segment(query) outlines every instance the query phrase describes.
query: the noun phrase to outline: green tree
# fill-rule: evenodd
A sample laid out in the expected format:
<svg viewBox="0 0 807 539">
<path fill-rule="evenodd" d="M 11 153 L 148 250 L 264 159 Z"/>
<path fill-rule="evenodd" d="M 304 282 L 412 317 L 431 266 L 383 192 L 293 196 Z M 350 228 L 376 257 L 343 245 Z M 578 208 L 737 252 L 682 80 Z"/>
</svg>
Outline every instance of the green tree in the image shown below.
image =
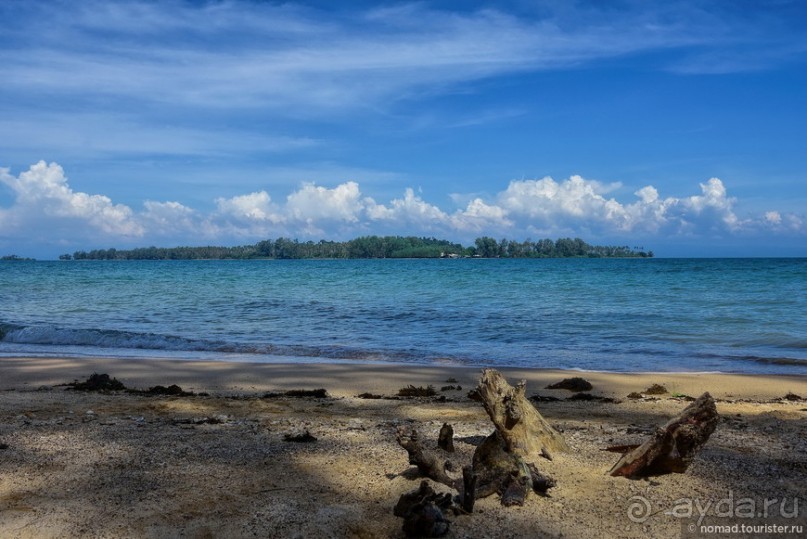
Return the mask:
<svg viewBox="0 0 807 539">
<path fill-rule="evenodd" d="M 493 238 L 486 236 L 475 239 L 476 253 L 477 255 L 484 258 L 491 258 L 499 256 L 499 246 L 497 241 Z"/>
</svg>

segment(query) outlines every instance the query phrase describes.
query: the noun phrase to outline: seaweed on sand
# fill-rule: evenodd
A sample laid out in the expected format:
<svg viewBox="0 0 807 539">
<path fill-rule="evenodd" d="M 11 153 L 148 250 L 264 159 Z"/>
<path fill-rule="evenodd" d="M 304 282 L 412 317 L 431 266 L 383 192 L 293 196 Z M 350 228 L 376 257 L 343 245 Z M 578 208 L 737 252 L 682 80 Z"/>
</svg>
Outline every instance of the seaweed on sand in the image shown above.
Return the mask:
<svg viewBox="0 0 807 539">
<path fill-rule="evenodd" d="M 263 398 L 269 399 L 282 397 L 303 398 L 328 398 L 327 390 L 323 388 L 310 390 L 300 389 L 288 390 L 284 392 L 269 392 L 263 395 Z"/>
<path fill-rule="evenodd" d="M 567 378 L 557 383 L 546 386 L 546 389 L 564 389 L 575 392 L 588 391 L 594 388 L 591 383 L 580 377 L 575 377 L 571 378 Z"/>
<path fill-rule="evenodd" d="M 288 442 L 307 443 L 312 443 L 317 441 L 316 437 L 312 436 L 308 430 L 303 430 L 303 431 L 291 433 L 284 434 L 284 440 Z"/>
<path fill-rule="evenodd" d="M 656 395 L 667 394 L 668 392 L 667 388 L 662 385 L 654 383 L 644 391 L 645 394 L 650 395 Z"/>
<path fill-rule="evenodd" d="M 435 389 L 431 384 L 425 387 L 421 386 L 416 387 L 411 384 L 403 388 L 399 389 L 398 395 L 402 397 L 428 397 L 435 396 L 437 393 Z"/>
<path fill-rule="evenodd" d="M 180 386 L 173 384 L 167 387 L 160 385 L 154 386 L 145 391 L 136 391 L 136 393 L 152 395 L 179 396 L 194 396 L 196 393 L 183 391 Z"/>
<path fill-rule="evenodd" d="M 115 378 L 111 378 L 108 374 L 103 374 L 93 373 L 86 381 L 82 382 L 75 381 L 66 385 L 71 389 L 79 391 L 112 391 L 125 390 L 126 386 Z"/>
</svg>

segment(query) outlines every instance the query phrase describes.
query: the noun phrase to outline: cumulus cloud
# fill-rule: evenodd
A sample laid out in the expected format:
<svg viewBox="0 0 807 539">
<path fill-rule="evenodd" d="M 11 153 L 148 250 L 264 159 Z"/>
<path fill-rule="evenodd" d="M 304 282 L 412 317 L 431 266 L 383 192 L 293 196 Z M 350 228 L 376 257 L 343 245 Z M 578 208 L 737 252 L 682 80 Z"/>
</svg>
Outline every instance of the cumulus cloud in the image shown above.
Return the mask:
<svg viewBox="0 0 807 539">
<path fill-rule="evenodd" d="M 465 209 L 457 212 L 452 216 L 452 224 L 457 229 L 472 232 L 480 232 L 491 230 L 499 231 L 504 230 L 513 226 L 513 221 L 507 217 L 508 212 L 503 207 L 486 203 L 485 201 L 477 197 L 470 201 Z"/>
<path fill-rule="evenodd" d="M 612 199 L 607 199 L 602 195 L 620 186 L 616 185 L 605 186 L 596 181 L 586 180 L 579 176 L 573 176 L 569 179 L 559 183 L 548 177 L 538 180 L 524 180 L 511 182 L 507 189 L 498 196 L 498 204 L 510 214 L 523 216 L 533 219 L 545 220 L 569 217 L 583 217 L 607 220 L 612 220 L 619 211 L 619 205 Z"/>
<path fill-rule="evenodd" d="M 776 211 L 770 211 L 765 213 L 765 218 L 767 222 L 773 225 L 777 225 L 781 224 L 782 220 L 781 214 Z"/>
<path fill-rule="evenodd" d="M 284 219 L 266 191 L 261 191 L 243 195 L 241 195 L 230 198 L 216 198 L 217 211 L 217 215 L 226 219 L 246 223 L 270 223 L 275 224 L 282 223 Z"/>
<path fill-rule="evenodd" d="M 210 235 L 209 227 L 200 227 L 199 214 L 194 210 L 176 201 L 160 202 L 148 200 L 144 204 L 144 210 L 141 215 L 143 227 L 156 236 L 165 236 L 179 233 L 202 232 L 206 235 Z"/>
<path fill-rule="evenodd" d="M 356 182 L 350 181 L 331 189 L 315 185 L 311 183 L 304 184 L 302 188 L 287 197 L 286 208 L 288 215 L 295 220 L 308 223 L 320 221 L 341 221 L 351 223 L 358 222 L 360 214 L 363 208 L 359 186 Z"/>
<path fill-rule="evenodd" d="M 549 177 L 537 180 L 514 180 L 489 203 L 478 198 L 473 200 L 465 210 L 455 213 L 452 220 L 458 229 L 478 230 L 480 225 L 502 229 L 542 231 L 547 234 L 557 234 L 585 230 L 613 235 L 633 233 L 650 234 L 680 234 L 721 231 L 729 232 L 742 230 L 745 223 L 738 218 L 734 211 L 735 199 L 728 196 L 721 180 L 714 177 L 701 185 L 701 194 L 683 198 L 670 197 L 662 198 L 654 186 L 645 186 L 635 192 L 636 201 L 624 203 L 606 195 L 620 189 L 621 183 L 605 184 L 575 175 L 566 180 L 557 181 Z"/>
<path fill-rule="evenodd" d="M 406 188 L 404 197 L 390 201 L 389 205 L 377 204 L 372 199 L 366 200 L 368 217 L 374 221 L 383 221 L 400 225 L 409 225 L 416 224 L 428 229 L 436 225 L 446 225 L 449 220 L 448 215 L 436 206 L 426 202 L 420 197 L 415 194 L 413 188 Z"/>
<path fill-rule="evenodd" d="M 0 182 L 10 188 L 16 198 L 14 207 L 3 211 L 1 222 L 5 227 L 24 231 L 29 227 L 45 229 L 61 223 L 82 227 L 89 232 L 101 233 L 111 236 L 142 236 L 144 231 L 142 226 L 135 218 L 131 209 L 123 204 L 115 204 L 106 196 L 73 191 L 69 186 L 62 167 L 55 163 L 47 164 L 41 160 L 17 177 L 12 176 L 7 169 L 0 169 Z"/>
<path fill-rule="evenodd" d="M 805 223 L 802 217 L 792 214 L 782 214 L 777 211 L 768 211 L 760 221 L 760 226 L 775 232 L 796 232 L 805 230 Z"/>
<path fill-rule="evenodd" d="M 702 194 L 689 197 L 680 201 L 677 205 L 681 210 L 682 215 L 694 217 L 693 221 L 698 220 L 706 220 L 712 222 L 717 226 L 721 224 L 730 229 L 735 229 L 741 225 L 733 210 L 735 199 L 728 197 L 726 190 L 721 180 L 717 178 L 711 178 L 705 183 L 700 184 Z"/>
<path fill-rule="evenodd" d="M 664 197 L 650 184 L 635 191 L 633 200 L 621 203 L 612 195 L 621 189 L 621 184 L 607 184 L 577 176 L 559 181 L 549 178 L 511 181 L 503 190 L 487 198 L 474 195 L 466 206 L 447 211 L 426 200 L 409 187 L 401 196 L 383 204 L 363 195 L 357 182 L 347 181 L 328 188 L 307 182 L 277 203 L 266 190 L 214 200 L 215 208 L 206 214 L 176 201 L 145 201 L 140 212 L 113 202 L 107 196 L 73 191 L 59 164 L 40 162 L 14 177 L 8 169 L 0 169 L 0 183 L 11 191 L 15 201 L 9 208 L 0 208 L 0 238 L 17 242 L 40 241 L 46 236 L 51 243 L 64 244 L 87 241 L 155 243 L 180 244 L 240 239 L 255 240 L 281 236 L 340 239 L 366 233 L 435 234 L 451 239 L 469 240 L 478 235 L 501 234 L 515 239 L 538 233 L 551 237 L 571 235 L 618 238 L 655 238 L 660 241 L 677 237 L 727 238 L 766 234 L 807 235 L 803 216 L 771 210 L 757 216 L 738 217 L 736 198 L 730 196 L 723 181 L 715 177 L 699 184 L 699 193 L 684 197 Z"/>
</svg>

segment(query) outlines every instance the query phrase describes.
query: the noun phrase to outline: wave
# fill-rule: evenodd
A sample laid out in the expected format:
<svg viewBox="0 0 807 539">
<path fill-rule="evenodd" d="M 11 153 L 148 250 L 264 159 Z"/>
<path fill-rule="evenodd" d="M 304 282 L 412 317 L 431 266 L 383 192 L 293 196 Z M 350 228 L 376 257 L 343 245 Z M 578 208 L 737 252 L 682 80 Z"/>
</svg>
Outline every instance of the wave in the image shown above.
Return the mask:
<svg viewBox="0 0 807 539">
<path fill-rule="evenodd" d="M 23 326 L 14 324 L 0 323 L 0 343 L 28 345 L 63 346 L 127 350 L 147 350 L 169 352 L 208 352 L 224 354 L 230 354 L 318 358 L 335 360 L 390 361 L 422 363 L 433 360 L 418 353 L 400 350 L 376 350 L 345 346 L 328 345 L 316 346 L 293 344 L 263 343 L 240 343 L 217 340 L 193 339 L 171 335 L 94 328 L 88 329 L 67 328 L 49 325 L 37 325 Z M 441 354 L 442 360 L 456 360 Z"/>
<path fill-rule="evenodd" d="M 10 324 L 0 325 L 0 341 L 20 344 L 88 346 L 116 348 L 152 349 L 165 350 L 214 350 L 223 343 L 214 342 L 196 341 L 174 336 L 169 336 L 156 334 L 97 329 L 75 329 L 44 325 L 36 326 L 18 326 Z"/>
<path fill-rule="evenodd" d="M 789 357 L 777 356 L 772 357 L 755 355 L 736 355 L 732 354 L 728 355 L 724 355 L 711 353 L 698 353 L 695 357 L 706 359 L 716 359 L 736 361 L 747 361 L 765 364 L 793 366 L 807 367 L 807 359 Z"/>
<path fill-rule="evenodd" d="M 266 342 L 239 342 L 224 340 L 190 338 L 156 333 L 94 328 L 74 328 L 45 324 L 24 325 L 0 322 L 0 354 L 29 353 L 28 346 L 38 347 L 34 354 L 43 353 L 47 355 L 69 353 L 81 356 L 113 355 L 126 357 L 151 353 L 157 356 L 184 357 L 209 357 L 222 360 L 275 361 L 282 357 L 296 361 L 345 361 L 429 364 L 446 362 L 457 365 L 486 365 L 491 362 L 490 355 L 468 349 L 448 351 L 445 346 L 413 348 L 373 347 Z M 691 349 L 680 350 L 663 346 L 648 347 L 640 343 L 582 343 L 578 346 L 560 347 L 553 343 L 544 348 L 522 349 L 517 342 L 507 343 L 503 335 L 497 335 L 491 342 L 500 346 L 494 364 L 501 366 L 526 367 L 595 367 L 603 364 L 618 365 L 628 358 L 623 370 L 638 370 L 637 363 L 631 358 L 643 358 L 643 369 L 650 365 L 663 370 L 671 364 L 686 365 L 682 358 L 695 358 L 705 365 L 735 366 L 752 363 L 800 371 L 807 367 L 807 360 L 794 347 L 793 354 L 784 353 L 775 346 L 767 353 L 741 354 L 728 351 L 692 353 Z M 489 339 L 477 336 L 482 342 Z"/>
</svg>

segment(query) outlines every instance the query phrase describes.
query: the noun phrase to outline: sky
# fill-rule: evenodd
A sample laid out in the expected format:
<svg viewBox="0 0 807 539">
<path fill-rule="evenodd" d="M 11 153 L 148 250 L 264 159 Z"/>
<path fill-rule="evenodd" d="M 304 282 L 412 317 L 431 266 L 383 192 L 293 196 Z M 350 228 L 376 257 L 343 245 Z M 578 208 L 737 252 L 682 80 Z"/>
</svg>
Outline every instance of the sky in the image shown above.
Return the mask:
<svg viewBox="0 0 807 539">
<path fill-rule="evenodd" d="M 645 1 L 353 2 L 0 0 L 0 253 L 49 259 L 77 250 L 186 245 L 240 245 L 280 237 L 339 240 L 374 234 L 433 236 L 470 245 L 479 235 L 520 240 L 578 236 L 594 244 L 641 246 L 660 256 L 807 256 L 807 3 L 800 1 Z"/>
</svg>

